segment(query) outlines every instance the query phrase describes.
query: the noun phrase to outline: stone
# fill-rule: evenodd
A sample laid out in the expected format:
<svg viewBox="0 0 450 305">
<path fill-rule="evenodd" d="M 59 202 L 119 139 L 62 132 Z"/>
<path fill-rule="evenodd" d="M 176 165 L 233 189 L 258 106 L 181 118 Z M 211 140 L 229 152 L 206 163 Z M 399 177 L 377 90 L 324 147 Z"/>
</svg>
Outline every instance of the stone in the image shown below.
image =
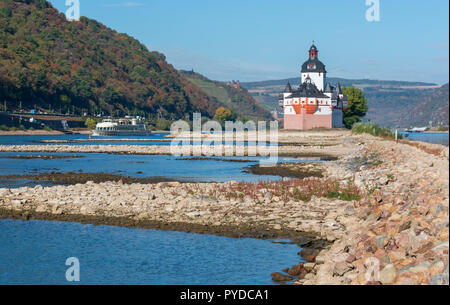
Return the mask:
<svg viewBox="0 0 450 305">
<path fill-rule="evenodd" d="M 52 214 L 59 215 L 63 214 L 62 213 L 62 208 L 60 206 L 54 205 L 56 206 L 53 206 L 52 210 Z"/>
<path fill-rule="evenodd" d="M 449 273 L 441 273 L 443 274 L 438 274 L 433 277 L 430 283 L 430 285 L 449 285 Z"/>
<path fill-rule="evenodd" d="M 319 250 L 315 249 L 302 249 L 299 253 L 299 254 L 305 261 L 310 262 L 315 262 L 315 260 L 318 254 L 319 254 Z"/>
<path fill-rule="evenodd" d="M 420 272 L 424 272 L 429 270 L 431 266 L 431 263 L 427 261 L 424 261 L 412 267 L 407 269 L 410 272 L 418 273 Z"/>
<path fill-rule="evenodd" d="M 380 236 L 377 240 L 377 246 L 380 248 L 382 248 L 386 246 L 388 242 L 387 237 L 385 236 Z"/>
<path fill-rule="evenodd" d="M 201 215 L 201 213 L 199 212 L 189 212 L 184 214 L 187 216 L 190 217 L 197 217 Z"/>
<path fill-rule="evenodd" d="M 271 273 L 272 280 L 275 282 L 287 282 L 293 280 L 293 277 L 277 272 L 272 272 L 274 273 Z"/>
<path fill-rule="evenodd" d="M 342 261 L 335 264 L 333 270 L 333 275 L 336 276 L 342 276 L 346 273 L 354 269 L 354 266 L 344 261 Z"/>
<path fill-rule="evenodd" d="M 351 254 L 349 254 L 346 259 L 345 261 L 348 263 L 353 263 L 356 259 L 355 255 Z"/>
<path fill-rule="evenodd" d="M 355 209 L 352 205 L 348 205 L 345 210 L 346 215 L 354 215 L 356 213 Z"/>
<path fill-rule="evenodd" d="M 401 232 L 410 228 L 411 226 L 411 221 L 408 221 L 404 223 L 399 227 L 399 232 Z"/>
<path fill-rule="evenodd" d="M 388 178 L 383 176 L 384 177 L 379 178 L 378 182 L 379 182 L 380 185 L 387 185 L 389 181 L 389 180 Z"/>
<path fill-rule="evenodd" d="M 304 264 L 303 265 L 303 269 L 307 271 L 308 272 L 310 272 L 315 268 L 316 264 L 314 263 L 306 263 Z"/>
<path fill-rule="evenodd" d="M 393 283 L 397 275 L 397 271 L 394 265 L 392 264 L 390 264 L 386 266 L 379 272 L 379 279 L 382 284 L 389 284 Z"/>
<path fill-rule="evenodd" d="M 266 192 L 264 196 L 265 200 L 266 199 L 272 200 L 273 196 L 271 192 Z"/>
<path fill-rule="evenodd" d="M 366 222 L 371 222 L 379 220 L 382 214 L 381 212 L 376 212 L 378 213 L 373 213 L 369 215 L 366 219 Z"/>
<path fill-rule="evenodd" d="M 296 265 L 292 267 L 291 267 L 287 273 L 292 276 L 297 276 L 301 274 L 305 269 L 304 270 L 303 264 L 298 264 L 300 265 Z"/>
<path fill-rule="evenodd" d="M 45 206 L 43 205 L 39 205 L 35 210 L 35 212 L 39 213 L 43 213 L 47 211 Z"/>
</svg>

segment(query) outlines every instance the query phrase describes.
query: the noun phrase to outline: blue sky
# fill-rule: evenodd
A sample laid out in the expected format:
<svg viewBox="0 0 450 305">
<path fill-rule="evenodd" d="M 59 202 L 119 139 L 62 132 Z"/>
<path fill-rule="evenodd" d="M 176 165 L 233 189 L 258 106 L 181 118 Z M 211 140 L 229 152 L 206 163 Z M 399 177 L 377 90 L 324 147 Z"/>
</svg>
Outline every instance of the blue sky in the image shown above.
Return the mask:
<svg viewBox="0 0 450 305">
<path fill-rule="evenodd" d="M 420 81 L 442 84 L 448 82 L 449 56 L 449 5 L 447 0 L 380 0 L 380 22 L 368 22 L 365 17 L 367 8 L 365 0 L 325 0 L 315 1 L 293 0 L 140 0 L 80 0 L 81 15 L 98 20 L 109 27 L 137 38 L 150 49 L 164 53 L 169 63 L 180 69 L 192 69 L 216 80 L 238 79 L 242 81 L 278 79 L 299 76 L 301 64 L 306 60 L 309 47 L 314 39 L 319 50 L 319 58 L 326 64 L 329 76 L 333 77 Z M 52 4 L 62 12 L 67 11 L 66 0 L 50 0 Z"/>
</svg>

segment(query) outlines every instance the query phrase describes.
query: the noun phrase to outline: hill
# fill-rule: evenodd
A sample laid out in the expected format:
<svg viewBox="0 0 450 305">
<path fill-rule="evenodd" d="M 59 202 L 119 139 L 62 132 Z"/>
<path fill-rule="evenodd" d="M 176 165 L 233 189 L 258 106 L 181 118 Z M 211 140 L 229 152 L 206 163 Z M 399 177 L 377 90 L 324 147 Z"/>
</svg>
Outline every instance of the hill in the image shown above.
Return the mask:
<svg viewBox="0 0 450 305">
<path fill-rule="evenodd" d="M 331 83 L 335 83 L 339 82 L 343 86 L 353 86 L 357 85 L 370 86 L 432 86 L 437 84 L 432 83 L 420 82 L 397 81 L 381 80 L 359 79 L 348 79 L 333 77 L 327 77 L 327 80 Z M 300 77 L 296 77 L 294 78 L 290 78 L 278 80 L 273 80 L 253 82 L 242 82 L 241 84 L 245 87 L 251 90 L 263 87 L 283 86 L 284 89 L 288 81 L 292 84 L 298 84 L 300 80 Z"/>
<path fill-rule="evenodd" d="M 225 83 L 211 80 L 200 74 L 192 71 L 182 71 L 181 72 L 187 79 L 200 88 L 211 97 L 216 99 L 226 107 L 233 110 L 236 113 L 243 118 L 256 119 L 271 119 L 271 113 L 259 105 L 258 103 L 245 88 L 235 88 Z"/>
<path fill-rule="evenodd" d="M 366 90 L 366 94 L 372 102 L 368 105 L 371 107 L 367 118 L 387 126 L 396 127 L 427 126 L 431 120 L 434 127 L 441 122 L 448 125 L 449 109 L 449 86 L 448 83 L 440 87 L 428 89 L 402 89 L 392 90 L 388 92 L 375 92 L 370 89 Z"/>
<path fill-rule="evenodd" d="M 441 87 L 433 83 L 398 81 L 384 81 L 380 80 L 328 78 L 331 83 L 335 83 L 339 82 L 342 86 L 354 86 L 362 89 L 368 101 L 369 111 L 365 119 L 389 128 L 398 127 L 423 126 L 427 125 L 430 120 L 436 124 L 439 120 L 448 123 L 448 84 Z M 278 94 L 283 91 L 286 84 L 289 80 L 293 84 L 298 85 L 300 78 L 255 82 L 242 83 L 259 103 L 263 107 L 268 110 L 272 110 L 278 106 Z"/>
<path fill-rule="evenodd" d="M 5 100 L 8 110 L 18 109 L 19 102 L 23 108 L 37 108 L 44 111 L 55 109 L 78 114 L 85 112 L 92 114 L 101 113 L 119 115 L 129 114 L 172 119 L 185 118 L 187 114 L 197 111 L 212 118 L 216 109 L 223 105 L 218 101 L 210 97 L 196 86 L 187 80 L 165 60 L 165 56 L 157 52 L 151 52 L 137 40 L 125 34 L 119 33 L 94 20 L 83 17 L 78 21 L 70 22 L 49 3 L 43 0 L 0 0 L 0 100 L 3 105 Z"/>
</svg>

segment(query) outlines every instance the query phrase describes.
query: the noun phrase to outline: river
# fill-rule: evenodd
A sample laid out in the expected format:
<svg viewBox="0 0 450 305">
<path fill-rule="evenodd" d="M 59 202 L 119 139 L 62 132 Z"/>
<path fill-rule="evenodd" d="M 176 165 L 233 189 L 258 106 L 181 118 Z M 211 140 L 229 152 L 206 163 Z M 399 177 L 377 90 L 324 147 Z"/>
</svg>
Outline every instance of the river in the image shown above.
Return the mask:
<svg viewBox="0 0 450 305">
<path fill-rule="evenodd" d="M 7 220 L 3 219 L 0 223 L 0 284 L 166 284 L 170 285 L 191 284 L 273 284 L 270 274 L 299 263 L 301 258 L 297 254 L 300 250 L 299 245 L 249 238 L 233 238 L 189 233 L 88 225 L 60 222 Z M 80 282 L 68 282 L 65 275 L 68 268 L 65 264 L 68 257 L 78 258 L 80 265 Z"/>
<path fill-rule="evenodd" d="M 299 246 L 295 244 L 248 238 L 242 239 L 178 232 L 87 225 L 67 222 L 27 221 L 0 219 L 0 284 L 70 284 L 65 277 L 67 257 L 75 257 L 80 260 L 81 284 L 273 284 L 270 274 L 300 263 Z M 11 175 L 28 175 L 57 172 L 92 173 L 108 173 L 138 177 L 165 177 L 173 180 L 203 182 L 277 180 L 281 177 L 256 175 L 244 172 L 244 168 L 258 162 L 260 157 L 237 157 L 247 162 L 230 162 L 223 158 L 219 160 L 193 160 L 164 155 L 122 155 L 93 153 L 89 154 L 75 153 L 0 153 L 0 176 Z M 129 139 L 100 138 L 100 141 L 88 141 L 88 135 L 20 136 L 0 136 L 0 145 L 23 145 L 32 144 L 53 145 L 52 141 L 70 145 L 170 145 L 169 141 L 164 141 L 164 134 L 154 134 L 150 137 L 137 137 Z M 0 187 L 13 188 L 38 185 L 51 186 L 52 182 L 15 179 L 4 180 L 0 181 Z M 308 162 L 312 161 L 283 157 L 280 162 Z"/>
</svg>

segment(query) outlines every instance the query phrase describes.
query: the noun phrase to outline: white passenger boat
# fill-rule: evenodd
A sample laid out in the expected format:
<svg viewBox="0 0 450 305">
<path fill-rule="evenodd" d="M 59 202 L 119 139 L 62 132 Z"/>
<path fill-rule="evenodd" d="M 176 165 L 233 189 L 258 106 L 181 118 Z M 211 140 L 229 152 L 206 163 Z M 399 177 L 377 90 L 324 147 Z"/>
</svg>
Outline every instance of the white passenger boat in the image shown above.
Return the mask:
<svg viewBox="0 0 450 305">
<path fill-rule="evenodd" d="M 148 128 L 148 125 L 144 122 L 143 122 L 138 118 L 127 118 L 123 119 L 114 120 L 110 119 L 106 119 L 96 125 L 96 129 L 93 133 L 94 136 L 146 136 L 151 134 L 151 132 Z"/>
</svg>

